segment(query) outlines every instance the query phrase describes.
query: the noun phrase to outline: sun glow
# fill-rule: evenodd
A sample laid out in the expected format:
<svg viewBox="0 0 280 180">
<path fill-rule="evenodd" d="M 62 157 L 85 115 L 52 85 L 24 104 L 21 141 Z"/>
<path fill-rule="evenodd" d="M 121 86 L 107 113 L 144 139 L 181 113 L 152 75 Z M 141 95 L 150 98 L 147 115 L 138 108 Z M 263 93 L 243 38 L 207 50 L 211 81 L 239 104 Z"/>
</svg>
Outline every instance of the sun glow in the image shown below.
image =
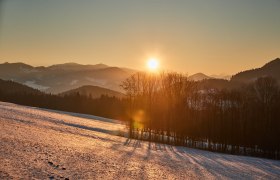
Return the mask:
<svg viewBox="0 0 280 180">
<path fill-rule="evenodd" d="M 150 58 L 147 63 L 147 66 L 149 70 L 154 71 L 158 69 L 159 65 L 159 61 L 158 60 L 154 58 Z"/>
</svg>

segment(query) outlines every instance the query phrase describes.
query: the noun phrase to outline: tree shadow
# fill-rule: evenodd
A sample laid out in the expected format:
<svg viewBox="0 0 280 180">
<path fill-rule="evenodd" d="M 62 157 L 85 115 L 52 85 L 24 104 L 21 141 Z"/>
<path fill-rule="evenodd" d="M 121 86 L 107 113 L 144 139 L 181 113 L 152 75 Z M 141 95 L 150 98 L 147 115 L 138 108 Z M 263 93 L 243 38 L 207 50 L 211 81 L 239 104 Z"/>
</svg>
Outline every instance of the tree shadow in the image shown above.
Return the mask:
<svg viewBox="0 0 280 180">
<path fill-rule="evenodd" d="M 117 123 L 122 123 L 122 121 L 112 119 L 108 118 L 106 118 L 98 116 L 91 115 L 87 114 L 83 114 L 79 113 L 71 112 L 56 110 L 43 108 L 31 107 L 34 109 L 36 109 L 44 111 L 56 113 L 56 114 L 67 115 L 79 118 L 83 118 L 91 120 L 105 122 L 114 124 Z"/>
<path fill-rule="evenodd" d="M 109 138 L 103 138 L 99 136 L 96 136 L 84 133 L 77 131 L 74 132 L 70 130 L 64 128 L 60 128 L 58 127 L 45 125 L 37 123 L 34 121 L 25 120 L 13 117 L 5 117 L 5 119 L 18 122 L 19 123 L 21 123 L 38 127 L 43 128 L 54 130 L 61 133 L 65 133 L 75 135 L 81 136 L 94 139 L 98 139 L 106 141 L 114 141 Z M 119 131 L 114 131 L 100 128 L 96 128 L 82 125 L 72 123 L 68 123 L 61 120 L 55 120 L 50 118 L 42 120 L 42 119 L 39 118 L 35 120 L 38 121 L 50 122 L 56 124 L 60 124 L 64 125 L 81 129 L 86 130 L 98 132 L 108 134 L 114 135 L 118 135 L 119 133 Z"/>
<path fill-rule="evenodd" d="M 225 154 L 183 147 L 143 141 L 131 139 L 127 139 L 122 145 L 134 147 L 125 153 L 121 158 L 127 161 L 131 159 L 136 157 L 142 159 L 144 163 L 150 161 L 157 163 L 164 162 L 164 164 L 167 168 L 171 169 L 175 167 L 184 173 L 185 169 L 193 168 L 194 173 L 199 177 L 205 177 L 206 175 L 210 178 L 215 178 L 222 179 L 226 178 L 235 179 L 239 179 L 240 177 L 245 179 L 260 178 L 266 178 L 270 179 L 276 178 L 280 178 L 280 161 L 264 159 L 259 158 Z M 140 152 L 146 152 L 141 154 L 135 153 L 136 149 Z M 145 168 L 145 163 L 142 164 L 143 168 Z M 141 146 L 137 145 L 141 143 Z"/>
</svg>

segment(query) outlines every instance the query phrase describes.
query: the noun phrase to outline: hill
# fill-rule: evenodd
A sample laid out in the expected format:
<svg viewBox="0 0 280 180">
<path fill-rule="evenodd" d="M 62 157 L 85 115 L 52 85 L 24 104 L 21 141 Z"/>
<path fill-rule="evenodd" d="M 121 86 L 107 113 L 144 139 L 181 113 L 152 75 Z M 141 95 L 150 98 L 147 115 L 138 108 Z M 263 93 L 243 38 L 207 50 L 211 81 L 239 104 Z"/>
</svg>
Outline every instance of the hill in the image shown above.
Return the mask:
<svg viewBox="0 0 280 180">
<path fill-rule="evenodd" d="M 231 81 L 237 82 L 248 83 L 254 81 L 258 78 L 260 77 L 264 77 L 269 76 L 275 78 L 279 83 L 280 81 L 280 58 L 276 58 L 263 66 L 260 68 L 249 70 L 238 73 L 231 78 Z"/>
<path fill-rule="evenodd" d="M 220 89 L 218 90 L 225 89 L 233 89 L 238 88 L 246 84 L 254 82 L 256 80 L 261 77 L 267 77 L 267 76 L 275 78 L 279 83 L 280 85 L 280 59 L 278 58 L 277 58 L 269 62 L 260 68 L 258 68 L 250 70 L 243 71 L 232 76 L 233 77 L 229 80 L 223 79 L 218 79 L 212 78 L 201 73 L 195 74 L 194 77 L 190 76 L 191 78 L 195 80 L 200 81 L 199 86 L 200 89 Z"/>
<path fill-rule="evenodd" d="M 68 96 L 55 95 L 43 92 L 15 82 L 9 81 L 0 80 L 0 101 L 9 102 L 29 106 L 45 108 L 57 110 L 61 110 L 65 111 L 81 113 L 98 115 L 99 116 L 113 118 L 125 119 L 125 102 L 120 99 L 123 94 L 111 90 L 105 89 L 98 87 L 87 87 L 78 89 L 79 94 L 69 92 Z M 90 94 L 93 90 L 95 94 L 91 94 L 93 98 L 88 98 L 84 96 L 80 96 L 81 94 L 85 96 L 89 89 Z M 100 96 L 103 94 L 109 94 L 106 96 Z M 120 98 L 113 98 L 118 96 Z"/>
<path fill-rule="evenodd" d="M 14 93 L 21 94 L 41 94 L 41 92 L 40 91 L 29 87 L 25 85 L 20 84 L 12 81 L 8 81 L 2 80 L 0 78 L 0 94 L 16 94 Z"/>
<path fill-rule="evenodd" d="M 104 88 L 96 86 L 92 86 L 88 85 L 87 86 L 83 86 L 78 88 L 67 91 L 60 94 L 61 95 L 63 96 L 68 95 L 78 94 L 94 98 L 98 98 L 102 96 L 102 95 L 106 95 L 110 97 L 112 97 L 123 98 L 124 96 L 125 95 L 119 92 Z"/>
<path fill-rule="evenodd" d="M 119 136 L 127 134 L 125 126 L 121 122 L 94 116 L 35 108 L 0 102 L 0 179 L 30 179 L 30 177 L 37 179 L 154 179 L 264 179 L 279 179 L 280 175 L 280 162 L 278 161 L 244 156 L 230 155 L 205 151 L 183 147 L 173 146 L 130 139 Z"/>
</svg>

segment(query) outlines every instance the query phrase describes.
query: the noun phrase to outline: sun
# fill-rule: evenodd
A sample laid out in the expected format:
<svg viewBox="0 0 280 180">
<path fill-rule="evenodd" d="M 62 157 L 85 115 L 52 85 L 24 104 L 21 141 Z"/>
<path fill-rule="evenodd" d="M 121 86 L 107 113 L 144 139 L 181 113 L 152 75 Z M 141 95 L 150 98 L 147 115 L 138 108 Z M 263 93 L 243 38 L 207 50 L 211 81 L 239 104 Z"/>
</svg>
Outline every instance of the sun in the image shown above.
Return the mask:
<svg viewBox="0 0 280 180">
<path fill-rule="evenodd" d="M 147 65 L 148 69 L 154 71 L 158 69 L 159 65 L 159 61 L 158 60 L 154 58 L 150 58 L 147 63 Z"/>
</svg>

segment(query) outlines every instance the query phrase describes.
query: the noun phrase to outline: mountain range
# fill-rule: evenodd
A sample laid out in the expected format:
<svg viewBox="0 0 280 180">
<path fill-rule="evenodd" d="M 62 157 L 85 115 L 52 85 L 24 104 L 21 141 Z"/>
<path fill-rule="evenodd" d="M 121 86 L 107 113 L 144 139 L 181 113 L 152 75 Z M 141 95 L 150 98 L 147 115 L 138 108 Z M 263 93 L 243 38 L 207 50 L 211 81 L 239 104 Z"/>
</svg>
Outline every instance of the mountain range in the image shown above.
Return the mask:
<svg viewBox="0 0 280 180">
<path fill-rule="evenodd" d="M 126 68 L 112 67 L 102 64 L 90 65 L 84 65 L 73 63 L 59 64 L 46 67 L 43 66 L 35 67 L 22 63 L 4 63 L 0 65 L 0 78 L 4 80 L 11 80 L 45 92 L 57 94 L 86 85 L 98 86 L 101 87 L 117 91 L 121 91 L 119 84 L 128 77 L 137 71 L 130 69 Z"/>
<path fill-rule="evenodd" d="M 102 94 L 99 92 L 104 91 L 108 96 L 114 95 L 120 98 L 122 90 L 119 84 L 125 79 L 138 71 L 133 69 L 117 67 L 112 67 L 104 64 L 84 65 L 73 63 L 58 64 L 46 67 L 42 66 L 35 67 L 22 63 L 4 63 L 0 65 L 0 79 L 14 81 L 48 93 L 59 94 L 79 93 L 87 95 Z M 276 58 L 263 66 L 262 67 L 237 73 L 227 80 L 229 76 L 224 75 L 222 76 L 208 76 L 202 73 L 199 73 L 189 76 L 189 80 L 202 81 L 203 87 L 216 88 L 220 89 L 223 88 L 235 87 L 245 83 L 249 83 L 252 82 L 258 78 L 268 76 L 275 78 L 280 83 L 280 59 Z"/>
<path fill-rule="evenodd" d="M 253 82 L 259 78 L 262 77 L 271 77 L 275 79 L 278 83 L 280 86 L 280 58 L 273 59 L 275 60 L 270 61 L 263 66 L 259 68 L 243 71 L 236 74 L 232 76 L 229 80 L 223 79 L 210 78 L 207 76 L 200 75 L 200 77 L 205 77 L 201 80 L 200 87 L 202 89 L 232 89 L 237 88 L 245 84 L 248 84 Z"/>
</svg>

